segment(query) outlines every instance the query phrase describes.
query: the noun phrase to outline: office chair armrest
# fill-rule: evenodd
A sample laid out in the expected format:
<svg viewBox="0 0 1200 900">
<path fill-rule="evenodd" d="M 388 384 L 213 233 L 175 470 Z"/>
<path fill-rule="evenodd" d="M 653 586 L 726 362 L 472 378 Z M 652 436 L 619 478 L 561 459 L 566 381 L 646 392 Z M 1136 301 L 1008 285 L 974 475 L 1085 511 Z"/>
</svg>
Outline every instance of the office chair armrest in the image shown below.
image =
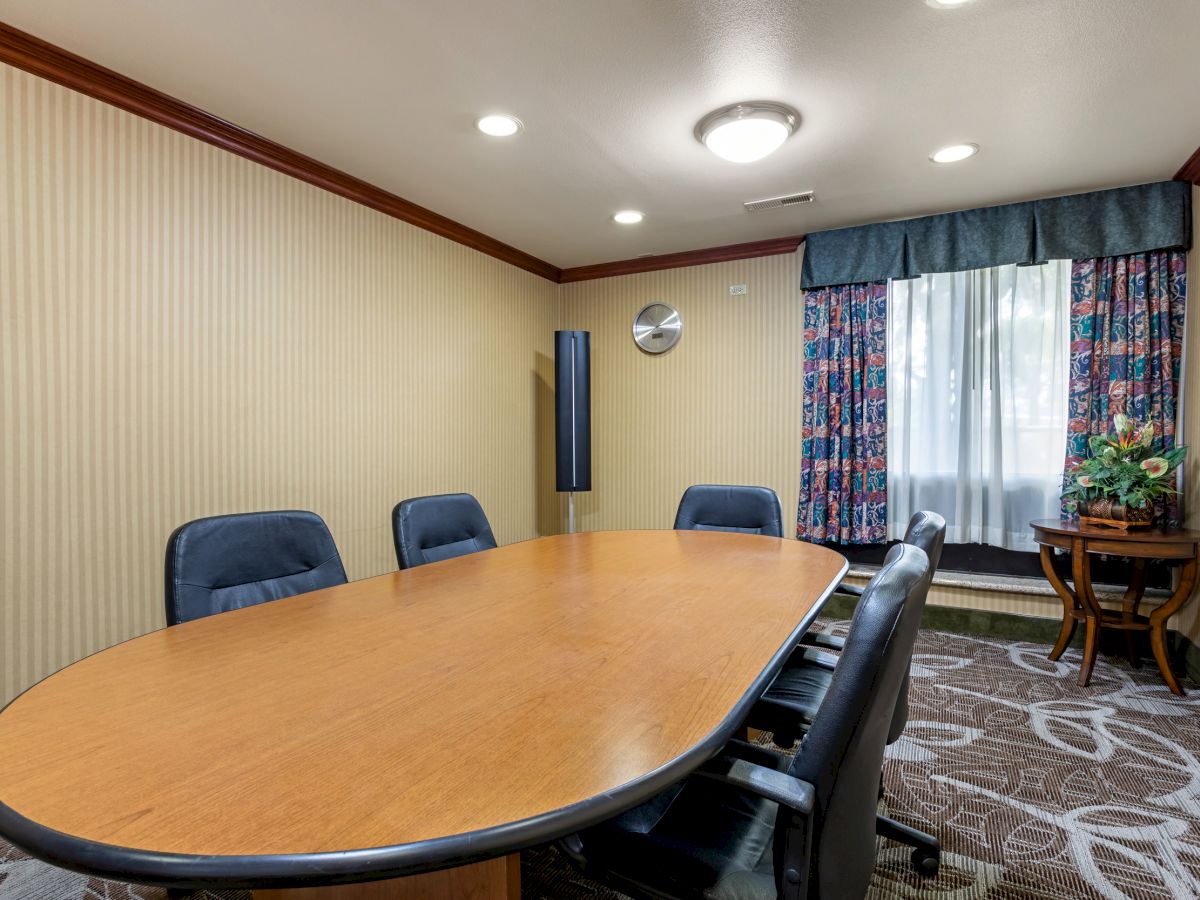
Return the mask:
<svg viewBox="0 0 1200 900">
<path fill-rule="evenodd" d="M 784 836 L 782 871 L 775 872 L 776 887 L 781 900 L 807 900 L 815 791 L 812 784 L 775 769 L 759 765 L 732 755 L 724 754 L 709 761 L 692 775 L 715 780 L 775 802 L 792 813 Z"/>
<path fill-rule="evenodd" d="M 800 642 L 804 646 L 824 648 L 822 649 L 841 651 L 844 647 L 844 638 L 839 636 L 825 633 L 806 633 L 802 638 Z"/>
<path fill-rule="evenodd" d="M 708 762 L 693 774 L 697 776 L 722 782 L 773 801 L 803 817 L 812 815 L 815 801 L 814 787 L 809 783 L 782 772 L 728 755 L 721 755 Z"/>
<path fill-rule="evenodd" d="M 802 636 L 799 643 L 804 646 L 813 646 L 831 650 L 842 651 L 845 641 L 843 637 L 822 633 L 815 633 L 809 632 Z M 863 586 L 848 584 L 843 582 L 835 589 L 834 593 L 861 599 L 864 590 Z"/>
<path fill-rule="evenodd" d="M 817 649 L 815 645 L 803 642 L 791 654 L 785 664 L 785 668 L 799 667 L 805 665 L 811 665 L 833 671 L 839 660 L 840 656 Z"/>
</svg>

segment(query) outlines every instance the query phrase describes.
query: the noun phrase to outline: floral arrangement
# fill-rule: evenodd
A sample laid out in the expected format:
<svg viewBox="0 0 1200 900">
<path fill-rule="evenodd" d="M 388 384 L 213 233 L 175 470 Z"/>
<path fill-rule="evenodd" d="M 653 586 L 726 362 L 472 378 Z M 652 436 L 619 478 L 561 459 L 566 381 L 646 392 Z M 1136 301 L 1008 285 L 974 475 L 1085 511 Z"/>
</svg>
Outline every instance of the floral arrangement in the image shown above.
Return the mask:
<svg viewBox="0 0 1200 900">
<path fill-rule="evenodd" d="M 1113 420 L 1114 434 L 1090 436 L 1088 444 L 1091 455 L 1069 472 L 1063 498 L 1074 503 L 1076 508 L 1086 513 L 1089 502 L 1096 500 L 1114 500 L 1129 510 L 1148 509 L 1158 498 L 1177 493 L 1174 479 L 1170 477 L 1186 457 L 1187 446 L 1164 451 L 1155 439 L 1155 426 L 1149 422 L 1141 426 L 1123 414 L 1117 414 Z"/>
</svg>

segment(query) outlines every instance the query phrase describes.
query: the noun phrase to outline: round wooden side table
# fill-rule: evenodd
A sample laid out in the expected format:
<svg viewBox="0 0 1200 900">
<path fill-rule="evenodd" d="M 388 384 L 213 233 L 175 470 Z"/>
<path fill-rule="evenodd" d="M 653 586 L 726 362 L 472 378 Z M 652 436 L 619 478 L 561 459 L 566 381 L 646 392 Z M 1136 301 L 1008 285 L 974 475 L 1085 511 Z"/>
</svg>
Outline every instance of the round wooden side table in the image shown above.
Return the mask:
<svg viewBox="0 0 1200 900">
<path fill-rule="evenodd" d="M 1048 658 L 1056 661 L 1065 650 L 1081 621 L 1085 623 L 1085 644 L 1079 678 L 1080 686 L 1088 686 L 1098 653 L 1099 633 L 1102 628 L 1125 631 L 1130 661 L 1137 664 L 1131 633 L 1138 631 L 1149 631 L 1152 651 L 1166 684 L 1177 696 L 1184 693 L 1169 664 L 1166 640 L 1166 623 L 1190 598 L 1197 581 L 1200 552 L 1200 531 L 1160 528 L 1124 531 L 1065 520 L 1051 519 L 1031 522 L 1045 575 L 1064 603 L 1064 617 L 1059 637 Z M 1134 560 L 1134 570 L 1130 585 L 1123 597 L 1120 611 L 1103 609 L 1099 603 L 1092 584 L 1090 558 L 1094 553 L 1128 557 Z M 1145 590 L 1145 567 L 1147 559 L 1160 559 L 1182 563 L 1182 572 L 1178 586 L 1163 604 L 1145 616 L 1137 611 Z M 1072 559 L 1072 588 L 1052 565 L 1054 548 L 1070 550 Z"/>
</svg>

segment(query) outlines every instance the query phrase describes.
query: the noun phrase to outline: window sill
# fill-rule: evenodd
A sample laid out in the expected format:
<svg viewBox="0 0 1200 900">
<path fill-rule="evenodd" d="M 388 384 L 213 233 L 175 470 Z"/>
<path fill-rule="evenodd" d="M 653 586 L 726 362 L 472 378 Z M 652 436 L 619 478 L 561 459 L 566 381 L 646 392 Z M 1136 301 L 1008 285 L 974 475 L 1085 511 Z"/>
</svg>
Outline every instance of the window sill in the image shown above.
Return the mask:
<svg viewBox="0 0 1200 900">
<path fill-rule="evenodd" d="M 1045 578 L 990 575 L 951 571 L 940 571 L 934 574 L 933 585 L 953 588 L 1050 597 L 1057 598 L 1057 594 Z M 1099 601 L 1120 601 L 1125 591 L 1125 587 L 1097 583 L 1094 587 Z M 851 567 L 848 573 L 849 578 L 871 579 L 880 567 L 859 565 Z M 1147 600 L 1164 600 L 1171 594 L 1168 590 L 1150 588 L 1144 593 Z"/>
</svg>

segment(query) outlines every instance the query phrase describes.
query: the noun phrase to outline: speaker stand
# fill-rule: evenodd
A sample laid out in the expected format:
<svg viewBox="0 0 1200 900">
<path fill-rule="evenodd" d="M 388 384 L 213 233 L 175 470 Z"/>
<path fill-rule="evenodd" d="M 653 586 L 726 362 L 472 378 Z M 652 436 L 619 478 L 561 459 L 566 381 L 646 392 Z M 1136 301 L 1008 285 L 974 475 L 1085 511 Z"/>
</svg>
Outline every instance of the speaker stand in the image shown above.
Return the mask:
<svg viewBox="0 0 1200 900">
<path fill-rule="evenodd" d="M 567 533 L 571 534 L 575 532 L 575 492 L 568 492 L 568 526 Z"/>
</svg>

